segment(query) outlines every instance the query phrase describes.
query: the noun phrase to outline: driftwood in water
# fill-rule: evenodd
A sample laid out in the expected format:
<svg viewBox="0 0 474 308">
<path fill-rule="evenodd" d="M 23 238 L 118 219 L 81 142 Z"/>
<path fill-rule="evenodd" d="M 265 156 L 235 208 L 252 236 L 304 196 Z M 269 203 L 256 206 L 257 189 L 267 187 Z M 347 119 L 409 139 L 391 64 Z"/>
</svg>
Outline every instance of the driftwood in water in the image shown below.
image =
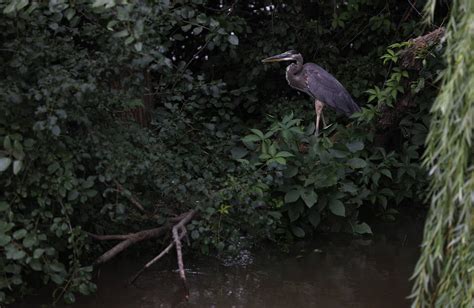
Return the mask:
<svg viewBox="0 0 474 308">
<path fill-rule="evenodd" d="M 163 226 L 157 228 L 145 230 L 130 234 L 108 235 L 99 235 L 88 233 L 88 235 L 97 240 L 103 241 L 106 240 L 120 240 L 120 242 L 100 256 L 94 263 L 96 266 L 107 262 L 132 245 L 141 241 L 162 236 L 166 234 L 166 231 L 171 231 L 172 239 L 169 245 L 164 249 L 157 256 L 147 263 L 146 263 L 144 267 L 134 275 L 130 281 L 132 283 L 148 268 L 163 257 L 166 254 L 174 247 L 176 247 L 177 262 L 179 271 L 179 274 L 184 286 L 186 300 L 189 295 L 189 291 L 184 268 L 181 240 L 187 235 L 186 226 L 195 216 L 197 212 L 195 210 L 191 210 L 169 220 L 169 222 Z"/>
<path fill-rule="evenodd" d="M 184 265 L 182 255 L 182 248 L 181 241 L 187 234 L 185 226 L 189 223 L 196 213 L 196 211 L 192 210 L 183 215 L 180 221 L 172 227 L 172 231 L 173 239 L 168 246 L 164 249 L 155 257 L 143 266 L 131 279 L 129 283 L 133 284 L 143 272 L 159 260 L 166 254 L 171 251 L 174 245 L 176 247 L 177 259 L 180 277 L 183 283 L 184 287 L 186 291 L 186 296 L 188 296 L 188 287 L 185 273 L 184 269 Z"/>
</svg>

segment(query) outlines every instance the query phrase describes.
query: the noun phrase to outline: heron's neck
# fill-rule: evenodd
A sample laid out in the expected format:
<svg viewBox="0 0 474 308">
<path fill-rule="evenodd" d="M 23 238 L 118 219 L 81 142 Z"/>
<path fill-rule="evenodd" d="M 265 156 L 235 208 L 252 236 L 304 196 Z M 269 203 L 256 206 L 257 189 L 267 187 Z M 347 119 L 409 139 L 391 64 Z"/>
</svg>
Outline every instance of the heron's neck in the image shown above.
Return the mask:
<svg viewBox="0 0 474 308">
<path fill-rule="evenodd" d="M 290 64 L 287 68 L 287 73 L 291 74 L 292 75 L 298 74 L 302 69 L 303 67 L 303 59 L 301 55 L 297 55 L 295 58 L 295 61 L 297 62 Z"/>
</svg>

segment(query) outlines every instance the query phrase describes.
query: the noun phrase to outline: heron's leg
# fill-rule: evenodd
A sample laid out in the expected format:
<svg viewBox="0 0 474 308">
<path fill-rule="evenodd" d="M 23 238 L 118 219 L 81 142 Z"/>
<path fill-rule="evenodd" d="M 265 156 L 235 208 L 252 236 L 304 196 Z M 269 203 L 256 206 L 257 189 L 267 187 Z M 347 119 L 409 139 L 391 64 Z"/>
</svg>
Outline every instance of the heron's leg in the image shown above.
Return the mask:
<svg viewBox="0 0 474 308">
<path fill-rule="evenodd" d="M 326 128 L 327 126 L 323 112 L 321 112 L 321 116 L 323 124 L 323 128 Z"/>
<path fill-rule="evenodd" d="M 320 118 L 322 114 L 322 111 L 324 106 L 322 102 L 318 100 L 315 100 L 315 104 L 316 118 L 316 122 L 315 135 L 318 135 L 319 131 L 319 126 Z M 324 122 L 324 117 L 323 120 Z"/>
</svg>

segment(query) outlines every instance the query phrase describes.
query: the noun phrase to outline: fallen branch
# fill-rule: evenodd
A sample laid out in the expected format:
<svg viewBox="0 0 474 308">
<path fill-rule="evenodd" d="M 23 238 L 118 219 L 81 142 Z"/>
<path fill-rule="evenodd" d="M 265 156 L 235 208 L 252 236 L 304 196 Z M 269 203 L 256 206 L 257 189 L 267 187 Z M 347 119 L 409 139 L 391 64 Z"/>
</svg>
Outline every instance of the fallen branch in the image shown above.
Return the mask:
<svg viewBox="0 0 474 308">
<path fill-rule="evenodd" d="M 195 211 L 191 211 L 188 215 L 183 218 L 178 224 L 174 226 L 172 230 L 174 242 L 176 247 L 177 257 L 177 261 L 181 280 L 182 280 L 185 292 L 186 300 L 189 296 L 189 290 L 186 278 L 184 269 L 184 265 L 182 257 L 182 251 L 181 238 L 186 235 L 186 230 L 185 225 L 191 220 L 195 213 Z M 181 234 L 178 233 L 179 230 L 181 230 Z"/>
<path fill-rule="evenodd" d="M 170 227 L 166 225 L 161 227 L 142 231 L 125 235 L 99 235 L 88 233 L 92 238 L 99 240 L 122 240 L 122 241 L 106 252 L 99 257 L 93 264 L 97 265 L 104 263 L 108 261 L 126 249 L 130 246 L 141 241 L 152 238 L 160 236 Z"/>
<path fill-rule="evenodd" d="M 173 240 L 170 244 L 155 257 L 147 263 L 130 279 L 129 283 L 132 284 L 136 281 L 143 272 L 159 260 L 173 248 L 173 246 L 176 246 L 177 256 L 177 261 L 181 280 L 182 280 L 186 293 L 186 297 L 190 296 L 189 295 L 189 291 L 187 283 L 184 269 L 184 265 L 182 257 L 182 249 L 181 240 L 186 234 L 186 230 L 185 225 L 190 222 L 192 218 L 196 215 L 196 210 L 192 210 L 179 216 L 182 219 L 172 228 Z M 181 231 L 181 233 L 178 232 Z"/>
</svg>

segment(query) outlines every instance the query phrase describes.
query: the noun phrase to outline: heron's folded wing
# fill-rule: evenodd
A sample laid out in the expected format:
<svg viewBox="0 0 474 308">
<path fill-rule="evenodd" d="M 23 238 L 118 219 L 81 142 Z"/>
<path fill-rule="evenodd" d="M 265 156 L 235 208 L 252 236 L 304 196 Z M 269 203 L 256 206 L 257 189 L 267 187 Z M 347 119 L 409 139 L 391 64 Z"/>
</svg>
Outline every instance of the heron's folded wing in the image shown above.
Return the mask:
<svg viewBox="0 0 474 308">
<path fill-rule="evenodd" d="M 341 83 L 337 79 L 322 68 L 315 64 L 311 63 L 304 64 L 304 75 L 310 93 L 317 99 L 339 112 L 343 113 L 348 116 L 355 112 L 360 111 L 360 107 L 354 102 L 350 95 Z"/>
</svg>

